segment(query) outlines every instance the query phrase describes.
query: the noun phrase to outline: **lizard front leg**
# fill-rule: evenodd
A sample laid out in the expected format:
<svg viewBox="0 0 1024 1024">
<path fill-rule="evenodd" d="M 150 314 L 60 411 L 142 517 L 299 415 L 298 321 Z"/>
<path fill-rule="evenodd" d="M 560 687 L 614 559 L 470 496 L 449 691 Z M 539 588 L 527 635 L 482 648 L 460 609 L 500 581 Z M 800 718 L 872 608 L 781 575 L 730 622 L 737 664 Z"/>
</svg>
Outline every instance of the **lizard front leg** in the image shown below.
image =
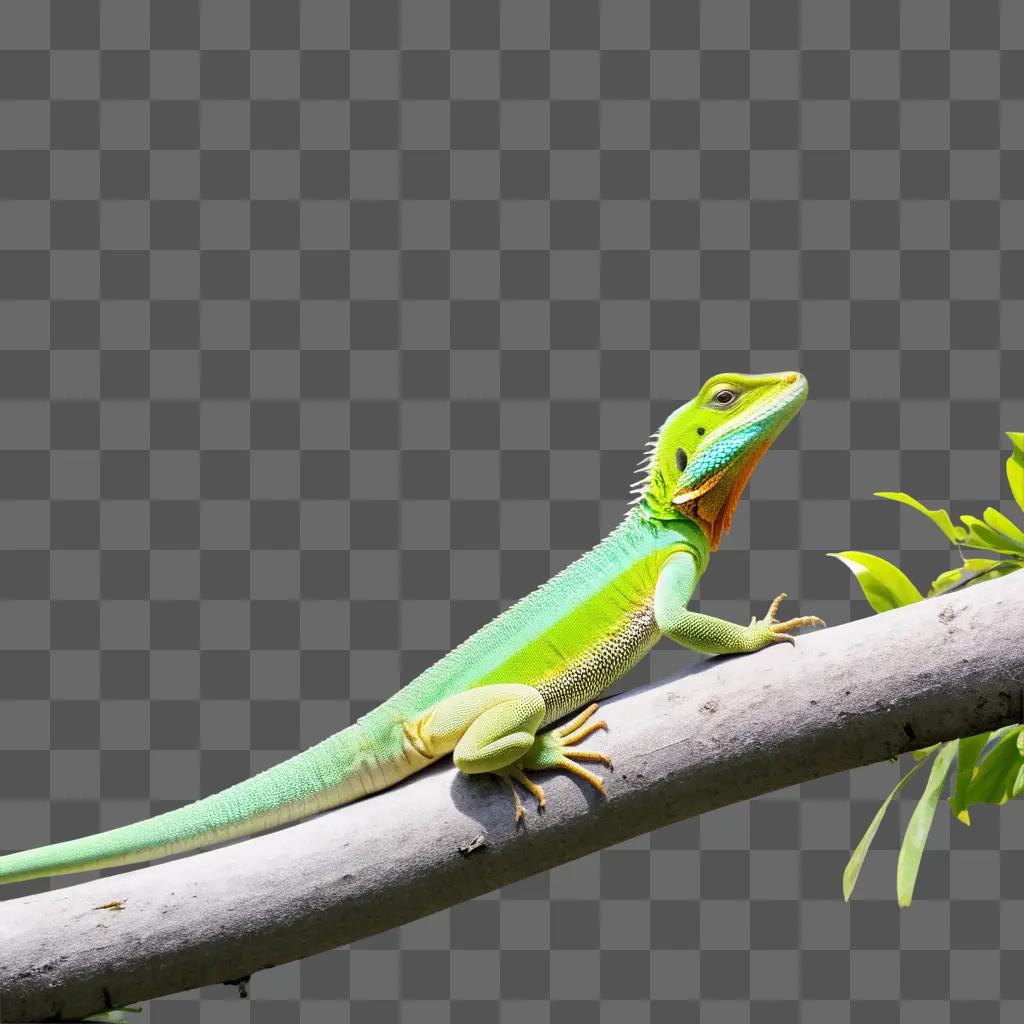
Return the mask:
<svg viewBox="0 0 1024 1024">
<path fill-rule="evenodd" d="M 698 575 L 694 560 L 688 553 L 680 552 L 667 559 L 659 575 L 654 594 L 654 616 L 659 629 L 676 642 L 699 652 L 713 654 L 750 653 L 779 642 L 795 642 L 789 631 L 804 626 L 825 626 L 824 621 L 815 616 L 804 616 L 781 622 L 775 621 L 775 613 L 785 594 L 780 594 L 772 603 L 766 616 L 759 620 L 755 617 L 747 627 L 719 618 L 689 611 L 686 606 L 694 590 Z"/>
</svg>

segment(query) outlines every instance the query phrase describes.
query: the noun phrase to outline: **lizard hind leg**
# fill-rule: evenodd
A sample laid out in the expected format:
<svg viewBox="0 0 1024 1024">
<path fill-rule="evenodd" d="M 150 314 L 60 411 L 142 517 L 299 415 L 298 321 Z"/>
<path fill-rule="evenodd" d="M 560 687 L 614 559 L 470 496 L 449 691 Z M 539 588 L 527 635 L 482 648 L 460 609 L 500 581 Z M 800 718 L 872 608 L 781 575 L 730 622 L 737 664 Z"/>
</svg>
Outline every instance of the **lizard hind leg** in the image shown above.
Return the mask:
<svg viewBox="0 0 1024 1024">
<path fill-rule="evenodd" d="M 475 688 L 441 702 L 433 711 L 428 722 L 420 725 L 431 741 L 451 749 L 455 766 L 465 774 L 491 773 L 501 778 L 513 795 L 517 822 L 526 814 L 512 780 L 519 782 L 537 801 L 540 808 L 544 803 L 543 790 L 526 777 L 518 765 L 535 743 L 537 730 L 547 712 L 543 699 L 536 687 L 520 684 L 492 684 Z"/>
<path fill-rule="evenodd" d="M 536 687 L 520 684 L 491 684 L 470 689 L 445 699 L 405 726 L 406 735 L 414 737 L 417 745 L 435 758 L 451 750 L 456 767 L 465 774 L 491 773 L 501 778 L 514 797 L 516 820 L 521 821 L 526 814 L 515 786 L 516 782 L 535 799 L 539 810 L 545 806 L 544 790 L 527 776 L 526 770 L 562 769 L 576 775 L 604 793 L 603 781 L 577 762 L 598 762 L 611 766 L 611 759 L 601 752 L 576 749 L 575 744 L 606 725 L 603 720 L 592 719 L 598 705 L 591 705 L 567 723 L 536 735 L 546 713 L 545 701 Z"/>
</svg>

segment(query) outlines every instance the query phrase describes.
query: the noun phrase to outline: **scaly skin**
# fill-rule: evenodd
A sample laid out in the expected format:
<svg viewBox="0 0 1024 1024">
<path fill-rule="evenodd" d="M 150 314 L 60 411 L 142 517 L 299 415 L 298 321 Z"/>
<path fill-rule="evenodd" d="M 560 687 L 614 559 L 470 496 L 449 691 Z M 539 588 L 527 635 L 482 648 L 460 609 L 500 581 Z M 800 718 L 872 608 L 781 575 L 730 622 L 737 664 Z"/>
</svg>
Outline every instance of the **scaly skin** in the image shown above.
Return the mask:
<svg viewBox="0 0 1024 1024">
<path fill-rule="evenodd" d="M 739 496 L 759 459 L 807 398 L 807 382 L 799 373 L 760 375 L 720 374 L 707 382 L 694 399 L 674 412 L 650 441 L 632 503 L 621 523 L 600 543 L 486 625 L 355 724 L 269 770 L 188 806 L 100 834 L 0 858 L 0 883 L 139 862 L 199 848 L 289 822 L 381 790 L 449 753 L 464 774 L 495 773 L 503 778 L 514 796 L 517 819 L 524 813 L 513 779 L 544 806 L 544 792 L 525 772 L 551 768 L 571 771 L 604 792 L 602 780 L 579 762 L 611 764 L 606 755 L 576 745 L 606 724 L 594 717 L 595 699 L 650 651 L 661 635 L 706 654 L 751 652 L 781 641 L 793 642 L 792 628 L 824 624 L 813 615 L 776 623 L 779 595 L 764 618 L 744 626 L 687 610 L 687 603 L 730 521 Z M 585 708 L 565 726 L 540 731 L 556 720 Z"/>
</svg>

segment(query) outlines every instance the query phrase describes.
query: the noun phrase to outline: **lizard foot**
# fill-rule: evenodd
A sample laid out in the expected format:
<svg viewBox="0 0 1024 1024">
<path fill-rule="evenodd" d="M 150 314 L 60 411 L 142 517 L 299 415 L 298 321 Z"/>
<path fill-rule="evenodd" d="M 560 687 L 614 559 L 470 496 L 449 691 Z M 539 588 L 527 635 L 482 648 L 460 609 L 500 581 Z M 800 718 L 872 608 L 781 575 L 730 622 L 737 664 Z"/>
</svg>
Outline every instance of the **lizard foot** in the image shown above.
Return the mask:
<svg viewBox="0 0 1024 1024">
<path fill-rule="evenodd" d="M 600 729 L 607 729 L 607 724 L 603 719 L 591 720 L 598 707 L 595 702 L 567 723 L 538 735 L 533 745 L 520 764 L 522 768 L 537 770 L 563 770 L 582 778 L 597 789 L 603 795 L 607 795 L 601 778 L 577 762 L 597 762 L 612 768 L 612 759 L 602 752 L 575 748 L 576 744 Z"/>
<path fill-rule="evenodd" d="M 775 616 L 782 601 L 788 595 L 781 593 L 772 602 L 766 615 L 763 619 L 752 618 L 750 626 L 755 629 L 759 628 L 767 631 L 767 643 L 780 642 L 788 642 L 795 645 L 795 640 L 788 631 L 806 626 L 826 626 L 825 622 L 817 616 L 812 615 L 797 617 L 781 622 L 776 621 Z"/>
<path fill-rule="evenodd" d="M 601 778 L 577 762 L 596 762 L 612 767 L 612 759 L 602 752 L 574 748 L 577 743 L 601 729 L 607 729 L 607 724 L 603 719 L 593 720 L 593 715 L 599 708 L 596 703 L 589 706 L 568 722 L 538 735 L 528 753 L 518 763 L 494 772 L 502 780 L 513 796 L 517 824 L 525 818 L 525 810 L 514 783 L 518 783 L 536 800 L 538 812 L 545 808 L 545 796 L 543 788 L 528 777 L 525 770 L 563 770 L 582 778 L 597 789 L 603 795 L 607 794 Z"/>
</svg>

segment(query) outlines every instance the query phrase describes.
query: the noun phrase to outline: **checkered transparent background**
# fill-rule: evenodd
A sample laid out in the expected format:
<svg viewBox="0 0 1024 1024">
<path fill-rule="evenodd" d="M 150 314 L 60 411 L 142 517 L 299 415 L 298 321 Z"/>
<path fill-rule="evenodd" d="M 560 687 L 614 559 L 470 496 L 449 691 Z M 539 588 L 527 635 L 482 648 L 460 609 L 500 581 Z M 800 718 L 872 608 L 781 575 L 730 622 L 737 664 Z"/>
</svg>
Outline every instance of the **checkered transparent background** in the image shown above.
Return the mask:
<svg viewBox="0 0 1024 1024">
<path fill-rule="evenodd" d="M 618 518 L 645 437 L 712 372 L 801 368 L 813 397 L 762 465 L 700 589 L 700 609 L 743 622 L 786 589 L 785 608 L 840 622 L 870 613 L 844 568 L 823 553 L 854 546 L 890 556 L 923 583 L 952 563 L 941 536 L 912 513 L 870 495 L 891 488 L 972 513 L 991 503 L 1013 512 L 1002 472 L 1007 429 L 1024 430 L 1024 5 L 992 0 L 604 0 L 301 0 L 2 0 L 0 14 L 0 809 L 5 849 L 70 838 L 165 810 L 241 779 L 342 727 L 599 538 Z M 151 1002 L 151 1021 L 553 1022 L 1010 1022 L 1024 1014 L 1024 816 L 1016 806 L 977 815 L 969 831 L 939 813 L 912 909 L 894 905 L 897 814 L 883 824 L 851 905 L 839 893 L 845 859 L 899 771 L 888 763 L 808 784 L 673 826 L 353 946 L 258 974 L 248 1003 L 218 987 Z M 664 644 L 625 683 L 666 676 L 692 657 Z"/>
</svg>

